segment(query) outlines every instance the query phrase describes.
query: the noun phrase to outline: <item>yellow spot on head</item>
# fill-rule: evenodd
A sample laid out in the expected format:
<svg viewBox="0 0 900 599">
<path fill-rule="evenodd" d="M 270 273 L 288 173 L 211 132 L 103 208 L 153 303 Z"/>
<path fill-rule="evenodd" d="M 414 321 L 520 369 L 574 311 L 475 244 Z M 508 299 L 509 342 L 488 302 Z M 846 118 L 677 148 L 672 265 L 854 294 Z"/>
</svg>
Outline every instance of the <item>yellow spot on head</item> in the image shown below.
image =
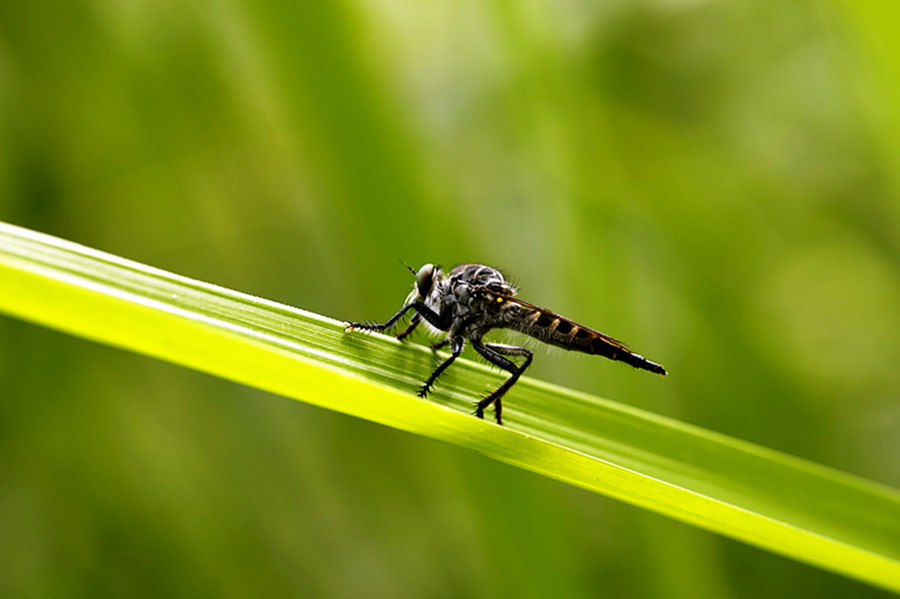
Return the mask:
<svg viewBox="0 0 900 599">
<path fill-rule="evenodd" d="M 505 300 L 501 297 L 497 297 L 496 299 L 496 303 L 501 303 Z"/>
</svg>

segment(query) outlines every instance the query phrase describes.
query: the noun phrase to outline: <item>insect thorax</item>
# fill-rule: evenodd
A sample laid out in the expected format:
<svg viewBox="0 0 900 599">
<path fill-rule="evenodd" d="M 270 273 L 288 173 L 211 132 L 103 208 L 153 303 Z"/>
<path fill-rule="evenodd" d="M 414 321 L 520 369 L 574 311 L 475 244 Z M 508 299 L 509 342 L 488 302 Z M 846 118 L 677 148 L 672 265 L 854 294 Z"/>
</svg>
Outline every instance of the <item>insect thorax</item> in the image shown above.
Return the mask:
<svg viewBox="0 0 900 599">
<path fill-rule="evenodd" d="M 487 266 L 475 264 L 463 264 L 455 267 L 447 274 L 436 280 L 432 292 L 426 300 L 427 304 L 440 313 L 448 315 L 452 321 L 450 333 L 468 335 L 472 330 L 499 325 L 498 318 L 501 314 L 500 307 L 493 302 L 489 292 L 507 296 L 514 296 L 517 290 L 507 282 L 500 271 Z"/>
</svg>

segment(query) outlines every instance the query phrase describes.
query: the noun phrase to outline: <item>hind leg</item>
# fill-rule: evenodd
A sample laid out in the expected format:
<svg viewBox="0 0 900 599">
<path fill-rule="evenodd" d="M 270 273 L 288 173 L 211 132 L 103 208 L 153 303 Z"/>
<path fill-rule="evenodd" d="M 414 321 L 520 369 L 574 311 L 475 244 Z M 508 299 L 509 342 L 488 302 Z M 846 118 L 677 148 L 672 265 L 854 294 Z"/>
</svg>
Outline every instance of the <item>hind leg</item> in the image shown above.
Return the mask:
<svg viewBox="0 0 900 599">
<path fill-rule="evenodd" d="M 503 396 L 517 381 L 530 364 L 534 353 L 527 348 L 516 346 L 500 344 L 486 344 L 477 339 L 472 339 L 473 348 L 489 362 L 511 373 L 510 377 L 495 390 L 477 403 L 475 414 L 480 418 L 484 418 L 484 409 L 493 404 L 495 405 L 495 418 L 498 424 L 502 424 L 502 404 L 500 400 Z M 518 366 L 505 356 L 525 356 L 525 361 Z"/>
</svg>

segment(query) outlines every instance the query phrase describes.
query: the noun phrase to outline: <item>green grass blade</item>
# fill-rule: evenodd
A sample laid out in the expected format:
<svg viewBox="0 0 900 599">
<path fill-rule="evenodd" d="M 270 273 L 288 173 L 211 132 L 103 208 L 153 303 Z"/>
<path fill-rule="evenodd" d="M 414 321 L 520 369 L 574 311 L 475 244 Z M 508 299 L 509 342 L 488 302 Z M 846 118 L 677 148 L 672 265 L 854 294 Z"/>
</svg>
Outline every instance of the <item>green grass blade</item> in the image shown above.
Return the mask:
<svg viewBox="0 0 900 599">
<path fill-rule="evenodd" d="M 759 547 L 900 592 L 900 492 L 754 445 L 598 398 L 529 379 L 521 380 L 510 396 L 507 428 L 471 417 L 471 401 L 501 377 L 480 365 L 460 359 L 428 402 L 418 399 L 413 392 L 433 367 L 435 359 L 427 349 L 379 335 L 344 334 L 339 321 L 175 275 L 25 229 L 0 223 L 0 310 L 13 316 L 113 346 L 145 354 L 258 388 L 474 450 L 484 455 L 643 507 Z"/>
</svg>

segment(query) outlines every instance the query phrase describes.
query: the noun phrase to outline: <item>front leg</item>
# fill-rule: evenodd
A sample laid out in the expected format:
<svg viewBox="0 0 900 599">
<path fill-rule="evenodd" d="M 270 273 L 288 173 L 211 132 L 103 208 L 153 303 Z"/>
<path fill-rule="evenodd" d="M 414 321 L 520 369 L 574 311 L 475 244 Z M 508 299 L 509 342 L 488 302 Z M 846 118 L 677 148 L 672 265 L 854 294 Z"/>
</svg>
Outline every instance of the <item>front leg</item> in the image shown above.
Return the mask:
<svg viewBox="0 0 900 599">
<path fill-rule="evenodd" d="M 432 325 L 441 330 L 447 330 L 450 326 L 449 318 L 444 318 L 440 315 L 429 308 L 422 302 L 416 301 L 405 305 L 399 311 L 383 324 L 368 322 L 344 322 L 344 328 L 345 332 L 350 332 L 354 330 L 368 330 L 380 331 L 390 330 L 410 309 L 414 310 L 423 318 Z"/>
</svg>

